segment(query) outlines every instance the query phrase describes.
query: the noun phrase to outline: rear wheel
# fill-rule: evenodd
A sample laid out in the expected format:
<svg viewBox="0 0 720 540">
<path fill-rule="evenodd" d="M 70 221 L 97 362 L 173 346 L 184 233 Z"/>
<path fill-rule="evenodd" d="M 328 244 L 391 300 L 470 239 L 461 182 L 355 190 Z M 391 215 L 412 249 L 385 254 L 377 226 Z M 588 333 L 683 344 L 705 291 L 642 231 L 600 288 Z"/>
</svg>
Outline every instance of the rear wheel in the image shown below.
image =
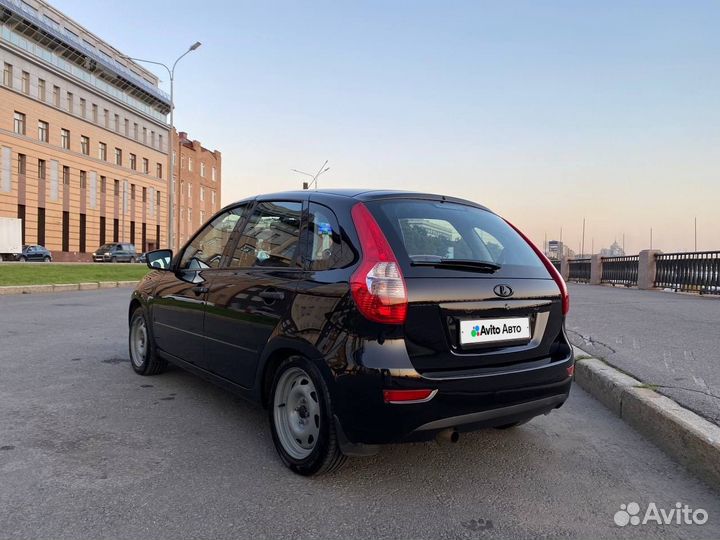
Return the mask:
<svg viewBox="0 0 720 540">
<path fill-rule="evenodd" d="M 153 337 L 150 329 L 143 309 L 138 307 L 133 313 L 131 318 L 129 336 L 129 353 L 132 367 L 138 374 L 145 375 L 153 375 L 161 373 L 167 366 L 167 361 L 161 358 L 157 355 Z"/>
<path fill-rule="evenodd" d="M 326 473 L 339 468 L 346 460 L 339 447 L 333 416 L 332 404 L 327 387 L 321 374 L 314 364 L 303 357 L 293 356 L 284 361 L 275 373 L 270 399 L 269 416 L 274 444 L 282 461 L 294 472 L 307 476 Z"/>
<path fill-rule="evenodd" d="M 44 256 L 43 258 L 43 262 L 47 263 L 51 262 L 51 258 L 48 256 Z"/>
<path fill-rule="evenodd" d="M 26 262 L 27 260 L 28 259 L 24 256 L 22 256 L 19 258 L 19 262 Z"/>
</svg>

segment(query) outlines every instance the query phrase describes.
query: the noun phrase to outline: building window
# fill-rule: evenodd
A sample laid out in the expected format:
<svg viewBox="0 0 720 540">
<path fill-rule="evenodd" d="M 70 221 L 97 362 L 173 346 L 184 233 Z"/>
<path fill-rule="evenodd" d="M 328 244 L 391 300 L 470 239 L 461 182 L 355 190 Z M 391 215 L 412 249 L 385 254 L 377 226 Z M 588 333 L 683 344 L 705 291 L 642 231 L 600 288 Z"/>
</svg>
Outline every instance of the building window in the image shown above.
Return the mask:
<svg viewBox="0 0 720 540">
<path fill-rule="evenodd" d="M 136 161 L 137 159 L 135 154 L 131 153 L 129 155 L 129 164 L 131 169 L 133 170 L 137 170 L 137 165 Z"/>
<path fill-rule="evenodd" d="M 99 220 L 99 243 L 100 245 L 104 245 L 106 240 L 106 218 L 102 215 Z"/>
<path fill-rule="evenodd" d="M 79 250 L 82 254 L 86 252 L 86 214 L 82 213 L 79 216 Z"/>
<path fill-rule="evenodd" d="M 148 188 L 144 187 L 142 189 L 142 201 L 143 203 L 147 202 L 147 189 Z"/>
<path fill-rule="evenodd" d="M 147 144 L 147 128 L 143 127 L 143 144 Z"/>
<path fill-rule="evenodd" d="M 201 186 L 200 189 L 200 201 L 204 202 L 205 198 L 205 192 L 204 187 Z M 202 219 L 201 220 L 202 222 Z"/>
<path fill-rule="evenodd" d="M 163 138 L 162 134 L 158 134 L 158 147 L 162 152 L 163 148 Z"/>
<path fill-rule="evenodd" d="M 193 170 L 193 160 L 190 156 L 188 159 L 188 169 L 191 173 Z"/>
<path fill-rule="evenodd" d="M 66 186 L 70 186 L 70 168 L 67 166 L 63 166 L 62 173 L 63 184 Z"/>
<path fill-rule="evenodd" d="M 62 216 L 62 251 L 67 252 L 69 251 L 69 240 L 70 236 L 69 225 L 69 211 L 63 211 Z"/>
<path fill-rule="evenodd" d="M 213 166 L 211 169 L 211 178 L 214 183 L 216 180 L 216 168 Z"/>
<path fill-rule="evenodd" d="M 41 180 L 45 180 L 46 176 L 46 161 L 39 158 L 38 163 L 38 179 Z"/>
<path fill-rule="evenodd" d="M 98 123 L 98 108 L 97 104 L 92 104 L 92 120 L 94 123 Z"/>
<path fill-rule="evenodd" d="M 3 78 L 3 85 L 12 88 L 13 84 L 13 66 L 8 63 L 4 63 Z"/>
<path fill-rule="evenodd" d="M 69 150 L 70 148 L 70 134 L 69 130 L 63 128 L 62 130 L 61 128 L 61 147 L 64 149 Z"/>
<path fill-rule="evenodd" d="M 121 131 L 120 130 L 120 118 L 118 114 L 115 114 L 114 117 L 114 130 L 117 132 Z"/>
<path fill-rule="evenodd" d="M 131 200 L 133 200 L 133 202 L 136 198 L 136 186 L 135 184 L 131 184 Z"/>
<path fill-rule="evenodd" d="M 87 103 L 85 98 L 80 98 L 79 103 L 80 101 L 80 113 L 83 119 L 84 117 L 85 119 L 87 112 L 86 108 L 87 104 Z"/>
<path fill-rule="evenodd" d="M 25 154 L 18 154 L 18 175 L 25 175 L 26 173 L 26 163 L 27 159 Z"/>
<path fill-rule="evenodd" d="M 214 190 L 212 191 L 211 192 L 211 205 L 213 209 L 214 209 L 216 201 L 216 194 Z"/>
<path fill-rule="evenodd" d="M 38 137 L 39 141 L 47 143 L 49 140 L 49 125 L 47 122 L 39 120 L 38 123 Z"/>
<path fill-rule="evenodd" d="M 162 206 L 161 205 L 161 193 L 162 192 L 158 191 L 156 193 L 156 202 L 158 207 Z"/>
<path fill-rule="evenodd" d="M 151 146 L 154 147 L 155 147 L 155 131 L 153 130 L 151 130 Z"/>
<path fill-rule="evenodd" d="M 55 107 L 60 108 L 60 98 L 61 100 L 60 93 L 61 91 L 59 86 L 54 85 L 53 88 L 53 102 Z"/>
<path fill-rule="evenodd" d="M 29 96 L 30 92 L 30 76 L 29 72 L 23 71 L 22 70 L 21 81 L 21 91 Z"/>
<path fill-rule="evenodd" d="M 104 125 L 106 129 L 109 129 L 110 121 L 110 113 L 108 109 L 104 109 Z"/>
<path fill-rule="evenodd" d="M 143 158 L 143 173 L 148 174 L 149 174 L 149 161 L 147 158 Z"/>
<path fill-rule="evenodd" d="M 71 92 L 67 92 L 67 111 L 72 114 L 73 113 L 74 97 L 72 93 Z"/>
<path fill-rule="evenodd" d="M 98 152 L 98 158 L 104 161 L 107 161 L 107 147 L 106 143 L 100 142 L 99 141 Z"/>
<path fill-rule="evenodd" d="M 89 155 L 90 149 L 90 144 L 89 137 L 85 136 L 81 136 L 81 152 L 85 155 Z"/>
<path fill-rule="evenodd" d="M 79 174 L 80 180 L 80 188 L 82 189 L 86 189 L 87 185 L 87 175 L 86 171 L 80 170 Z"/>
<path fill-rule="evenodd" d="M 25 135 L 26 131 L 26 114 L 15 111 L 14 116 L 14 132 L 17 134 Z"/>
<path fill-rule="evenodd" d="M 188 199 L 192 199 L 192 184 L 190 183 L 188 183 L 188 187 L 187 194 Z"/>
<path fill-rule="evenodd" d="M 41 245 L 45 245 L 45 208 L 38 208 L 37 225 L 37 242 Z"/>
<path fill-rule="evenodd" d="M 133 138 L 136 140 L 138 140 L 139 132 L 139 127 L 137 123 L 134 123 L 133 126 Z"/>
<path fill-rule="evenodd" d="M 156 168 L 156 174 L 157 178 L 162 178 L 162 165 L 161 163 L 157 163 Z"/>
<path fill-rule="evenodd" d="M 124 120 L 124 131 L 125 137 L 129 137 L 129 121 L 126 117 Z"/>
<path fill-rule="evenodd" d="M 205 164 L 202 160 L 200 163 L 200 173 L 201 177 L 205 178 Z"/>
<path fill-rule="evenodd" d="M 119 219 L 115 218 L 114 220 L 113 218 L 113 242 L 119 242 Z"/>
<path fill-rule="evenodd" d="M 46 99 L 46 81 L 42 79 L 38 79 L 38 99 L 44 102 Z"/>
<path fill-rule="evenodd" d="M 121 149 L 116 147 L 115 150 L 115 164 L 118 165 L 122 165 L 122 151 Z"/>
<path fill-rule="evenodd" d="M 106 193 L 106 177 L 101 175 L 100 180 L 101 193 Z"/>
<path fill-rule="evenodd" d="M 116 179 L 115 181 L 114 179 L 114 196 L 119 196 L 120 192 L 120 181 Z"/>
</svg>

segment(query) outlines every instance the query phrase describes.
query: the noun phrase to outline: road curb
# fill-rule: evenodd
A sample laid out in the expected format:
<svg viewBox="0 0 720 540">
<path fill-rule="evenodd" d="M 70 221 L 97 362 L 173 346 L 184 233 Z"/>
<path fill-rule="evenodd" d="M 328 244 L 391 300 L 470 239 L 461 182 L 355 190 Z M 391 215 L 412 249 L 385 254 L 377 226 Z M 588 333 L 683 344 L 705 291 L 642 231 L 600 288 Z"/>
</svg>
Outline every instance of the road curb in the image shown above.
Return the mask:
<svg viewBox="0 0 720 540">
<path fill-rule="evenodd" d="M 0 286 L 0 296 L 20 294 L 29 294 L 55 292 L 66 292 L 82 290 L 87 290 L 104 289 L 131 286 L 137 285 L 138 281 L 108 281 L 106 282 L 89 282 L 70 284 L 56 284 L 34 285 Z"/>
<path fill-rule="evenodd" d="M 639 381 L 625 374 L 604 362 L 575 347 L 577 361 L 575 369 L 575 380 L 580 386 L 644 436 L 711 485 L 717 487 L 720 483 L 720 428 L 669 398 L 645 386 Z"/>
</svg>

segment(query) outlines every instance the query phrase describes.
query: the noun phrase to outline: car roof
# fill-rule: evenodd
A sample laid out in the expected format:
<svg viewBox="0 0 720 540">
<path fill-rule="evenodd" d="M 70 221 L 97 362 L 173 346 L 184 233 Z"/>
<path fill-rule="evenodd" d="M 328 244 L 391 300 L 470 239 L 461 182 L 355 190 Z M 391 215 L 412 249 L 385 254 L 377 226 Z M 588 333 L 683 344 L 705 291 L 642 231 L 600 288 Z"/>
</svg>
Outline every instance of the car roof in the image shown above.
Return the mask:
<svg viewBox="0 0 720 540">
<path fill-rule="evenodd" d="M 430 193 L 398 190 L 379 189 L 339 188 L 337 189 L 299 190 L 263 194 L 237 201 L 227 206 L 232 206 L 238 203 L 256 199 L 261 200 L 279 200 L 290 198 L 303 200 L 309 198 L 319 201 L 325 198 L 330 199 L 336 197 L 352 198 L 361 201 L 368 201 L 381 199 L 404 198 L 413 198 L 453 202 L 477 207 L 489 211 L 487 207 L 475 202 L 455 197 Z"/>
</svg>

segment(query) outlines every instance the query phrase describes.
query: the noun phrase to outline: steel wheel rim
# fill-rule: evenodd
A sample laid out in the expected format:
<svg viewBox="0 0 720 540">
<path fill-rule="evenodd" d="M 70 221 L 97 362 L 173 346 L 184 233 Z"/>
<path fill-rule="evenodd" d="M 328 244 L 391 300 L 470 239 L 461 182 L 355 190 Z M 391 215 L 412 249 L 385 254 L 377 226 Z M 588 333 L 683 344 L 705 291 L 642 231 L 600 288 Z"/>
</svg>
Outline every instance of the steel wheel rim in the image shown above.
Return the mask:
<svg viewBox="0 0 720 540">
<path fill-rule="evenodd" d="M 315 448 L 320 434 L 321 411 L 317 391 L 309 375 L 302 368 L 294 367 L 284 372 L 278 381 L 274 397 L 273 410 L 276 432 L 281 445 L 292 458 L 300 460 L 309 456 Z"/>
<path fill-rule="evenodd" d="M 148 347 L 148 334 L 146 324 L 143 317 L 138 317 L 133 322 L 131 329 L 130 340 L 131 338 L 131 360 L 136 367 L 141 367 L 145 361 Z"/>
</svg>

